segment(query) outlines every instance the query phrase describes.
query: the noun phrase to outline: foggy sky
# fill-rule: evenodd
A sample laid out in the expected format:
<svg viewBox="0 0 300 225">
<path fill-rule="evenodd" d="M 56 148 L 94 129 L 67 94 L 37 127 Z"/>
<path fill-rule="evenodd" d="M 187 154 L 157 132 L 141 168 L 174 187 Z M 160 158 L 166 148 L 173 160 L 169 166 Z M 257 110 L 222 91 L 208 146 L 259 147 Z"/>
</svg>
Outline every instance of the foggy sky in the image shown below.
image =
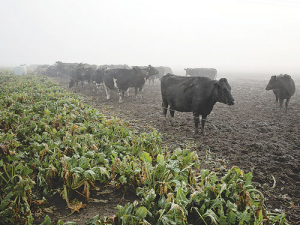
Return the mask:
<svg viewBox="0 0 300 225">
<path fill-rule="evenodd" d="M 300 74 L 300 3 L 296 0 L 197 0 L 193 1 L 161 0 L 80 0 L 0 0 L 0 26 L 1 30 L 0 41 L 0 66 L 16 66 L 22 64 L 52 64 L 56 61 L 69 62 L 82 62 L 92 64 L 115 64 L 169 66 L 178 71 L 188 67 L 213 67 L 219 71 L 238 71 L 251 72 Z"/>
</svg>

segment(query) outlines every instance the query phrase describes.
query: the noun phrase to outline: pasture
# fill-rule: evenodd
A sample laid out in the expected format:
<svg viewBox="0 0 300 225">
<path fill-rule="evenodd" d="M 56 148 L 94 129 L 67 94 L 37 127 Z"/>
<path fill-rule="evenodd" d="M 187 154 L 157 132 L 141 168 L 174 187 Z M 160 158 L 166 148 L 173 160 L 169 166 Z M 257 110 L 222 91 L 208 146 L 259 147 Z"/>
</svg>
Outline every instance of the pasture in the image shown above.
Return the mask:
<svg viewBox="0 0 300 225">
<path fill-rule="evenodd" d="M 154 84 L 150 86 L 146 83 L 143 92 L 143 99 L 136 99 L 132 89 L 129 97 L 125 96 L 123 104 L 118 102 L 118 93 L 113 93 L 110 100 L 105 100 L 105 94 L 103 90 L 96 94 L 87 89 L 83 89 L 77 93 L 84 97 L 85 101 L 109 116 L 113 116 L 129 122 L 130 126 L 141 132 L 150 131 L 154 128 L 161 132 L 162 144 L 172 151 L 179 147 L 188 148 L 192 150 L 196 150 L 202 160 L 201 168 L 208 168 L 223 172 L 235 165 L 247 172 L 252 170 L 254 184 L 265 194 L 267 206 L 274 212 L 286 212 L 289 221 L 296 224 L 300 221 L 300 121 L 300 79 L 293 76 L 296 86 L 296 92 L 290 102 L 288 113 L 280 112 L 275 103 L 275 97 L 272 91 L 266 91 L 265 88 L 270 78 L 249 78 L 227 77 L 232 89 L 232 94 L 235 100 L 235 105 L 230 107 L 224 104 L 217 103 L 208 118 L 206 126 L 206 137 L 194 136 L 194 125 L 192 113 L 175 112 L 175 123 L 172 128 L 169 122 L 164 130 L 162 126 L 163 120 L 161 105 L 160 83 L 157 79 Z M 67 89 L 68 80 L 57 78 L 54 80 Z"/>
<path fill-rule="evenodd" d="M 275 106 L 273 93 L 263 90 L 268 79 L 232 79 L 228 78 L 236 104 L 230 107 L 226 105 L 217 103 L 208 120 L 206 128 L 206 136 L 194 136 L 192 113 L 176 113 L 174 126 L 161 127 L 163 120 L 161 106 L 160 84 L 157 80 L 152 86 L 145 85 L 142 99 L 136 99 L 133 95 L 124 97 L 124 102 L 119 104 L 119 94 L 113 93 L 110 100 L 106 100 L 104 91 L 95 94 L 89 85 L 74 93 L 68 91 L 68 78 L 50 78 L 54 83 L 42 76 L 22 76 L 0 75 L 0 104 L 0 222 L 4 224 L 63 224 L 68 221 L 73 221 L 66 224 L 137 224 L 143 221 L 152 224 L 239 224 L 259 224 L 263 222 L 286 224 L 285 217 L 292 224 L 299 222 L 299 146 L 298 139 L 299 97 L 297 93 L 291 100 L 288 114 L 278 112 Z M 297 89 L 299 82 L 295 80 Z"/>
</svg>

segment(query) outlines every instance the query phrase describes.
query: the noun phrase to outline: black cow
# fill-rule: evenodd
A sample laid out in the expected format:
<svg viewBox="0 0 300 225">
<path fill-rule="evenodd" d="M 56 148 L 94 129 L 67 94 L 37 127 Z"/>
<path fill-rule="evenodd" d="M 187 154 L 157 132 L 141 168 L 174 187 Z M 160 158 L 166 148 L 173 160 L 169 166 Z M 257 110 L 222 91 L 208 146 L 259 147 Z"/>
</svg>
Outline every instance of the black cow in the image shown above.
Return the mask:
<svg viewBox="0 0 300 225">
<path fill-rule="evenodd" d="M 85 67 L 81 65 L 78 65 L 73 71 L 71 75 L 71 78 L 69 84 L 69 88 L 72 88 L 75 83 L 77 88 L 80 81 L 82 85 L 82 87 L 85 81 L 89 83 L 90 84 L 93 76 L 95 72 L 93 68 L 89 67 Z"/>
<path fill-rule="evenodd" d="M 276 100 L 276 104 L 278 103 L 278 99 L 280 104 L 280 109 L 282 109 L 284 99 L 286 99 L 285 105 L 287 113 L 288 104 L 290 100 L 291 96 L 293 96 L 295 92 L 295 84 L 293 80 L 290 75 L 284 74 L 283 76 L 282 74 L 277 76 L 276 75 L 272 76 L 269 82 L 266 87 L 266 90 L 273 90 L 274 95 L 275 93 Z"/>
<path fill-rule="evenodd" d="M 94 71 L 96 72 L 92 75 L 91 80 L 96 86 L 96 88 L 98 88 L 100 84 L 101 85 L 103 82 L 103 77 L 106 70 L 106 68 L 98 68 L 98 69 Z"/>
<path fill-rule="evenodd" d="M 207 117 L 211 112 L 216 102 L 224 103 L 228 105 L 234 105 L 234 100 L 231 94 L 231 88 L 228 83 L 226 78 L 222 78 L 218 81 L 212 80 L 210 78 L 202 77 L 191 77 L 177 76 L 170 74 L 166 74 L 168 75 L 163 76 L 161 82 L 162 104 L 163 109 L 163 113 L 165 117 L 169 106 L 171 118 L 173 118 L 175 111 L 186 112 L 193 112 L 195 125 L 195 134 L 198 134 L 199 115 L 203 116 L 201 121 L 202 125 L 202 133 L 204 136 L 204 130 L 205 122 Z"/>
<path fill-rule="evenodd" d="M 72 71 L 71 78 L 69 84 L 69 88 L 71 88 L 75 85 L 73 84 L 76 84 L 76 88 L 78 87 L 78 83 L 82 81 L 83 81 L 83 76 L 84 72 L 82 67 L 78 67 L 76 68 Z"/>
<path fill-rule="evenodd" d="M 106 68 L 97 68 L 99 69 L 95 70 L 95 72 L 91 79 L 91 80 L 97 84 L 99 84 L 103 83 L 103 77 L 106 70 Z"/>
<path fill-rule="evenodd" d="M 95 72 L 95 69 L 94 69 L 90 67 L 86 67 L 88 68 L 84 68 L 83 79 L 84 80 L 88 82 L 90 84 L 91 81 L 93 76 L 94 76 Z"/>
<path fill-rule="evenodd" d="M 158 66 L 160 67 L 155 67 L 155 70 L 156 68 L 158 72 L 157 74 L 150 77 L 149 78 L 149 84 L 150 86 L 152 81 L 153 85 L 156 78 L 157 79 L 161 80 L 161 79 L 165 74 L 170 73 L 172 74 L 173 73 L 171 68 L 170 67 Z"/>
<path fill-rule="evenodd" d="M 217 74 L 217 70 L 214 68 L 187 68 L 183 70 L 186 70 L 186 76 L 190 75 L 191 76 L 200 76 L 207 77 L 214 80 L 215 79 L 216 79 Z"/>
<path fill-rule="evenodd" d="M 107 70 L 104 74 L 103 79 L 108 100 L 110 97 L 110 90 L 115 88 L 115 82 L 118 89 L 119 97 L 119 102 L 122 102 L 122 97 L 129 87 L 134 87 L 135 89 L 135 95 L 137 95 L 137 92 L 141 90 L 145 83 L 145 81 L 149 75 L 146 71 L 138 67 L 134 67 L 131 69 L 113 69 Z"/>
</svg>

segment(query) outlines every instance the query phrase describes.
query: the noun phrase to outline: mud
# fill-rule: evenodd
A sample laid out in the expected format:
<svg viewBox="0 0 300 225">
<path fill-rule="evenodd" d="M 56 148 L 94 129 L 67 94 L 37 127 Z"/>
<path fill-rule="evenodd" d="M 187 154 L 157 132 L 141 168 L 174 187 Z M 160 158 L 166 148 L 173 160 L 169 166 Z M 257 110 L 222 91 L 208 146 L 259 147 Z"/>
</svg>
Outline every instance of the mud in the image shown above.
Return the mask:
<svg viewBox="0 0 300 225">
<path fill-rule="evenodd" d="M 232 94 L 235 99 L 235 106 L 229 106 L 221 103 L 217 103 L 208 118 L 205 130 L 205 136 L 195 136 L 193 118 L 191 113 L 175 113 L 175 122 L 173 128 L 168 122 L 166 127 L 161 126 L 164 120 L 162 113 L 161 104 L 160 84 L 158 80 L 152 85 L 146 84 L 143 91 L 142 99 L 134 97 L 134 90 L 130 90 L 130 96 L 125 96 L 123 104 L 118 102 L 118 93 L 112 93 L 111 99 L 106 100 L 105 91 L 100 89 L 98 93 L 92 92 L 90 88 L 82 88 L 77 93 L 83 96 L 85 102 L 91 105 L 109 117 L 113 116 L 129 122 L 130 126 L 140 132 L 148 132 L 156 128 L 161 134 L 163 145 L 171 151 L 179 147 L 189 148 L 198 152 L 203 161 L 201 167 L 217 170 L 221 173 L 234 166 L 238 166 L 246 172 L 253 171 L 253 184 L 264 193 L 267 209 L 272 212 L 280 213 L 285 212 L 288 220 L 291 224 L 300 224 L 300 130 L 300 95 L 297 90 L 300 90 L 300 78 L 295 79 L 296 87 L 296 93 L 291 99 L 288 112 L 280 111 L 276 106 L 274 94 L 270 91 L 266 91 L 265 87 L 268 82 L 269 78 L 244 78 L 228 77 L 228 81 L 232 88 Z M 108 198 L 109 202 L 100 204 L 89 204 L 87 208 L 79 214 L 75 214 L 63 220 L 75 221 L 79 224 L 84 224 L 85 220 L 99 214 L 106 216 L 111 216 L 116 212 L 115 208 L 121 197 L 119 192 L 113 192 Z M 62 86 L 68 89 L 68 80 L 64 78 L 51 78 Z M 129 194 L 124 200 L 132 201 L 134 196 Z M 60 210 L 59 215 L 65 214 Z"/>
</svg>

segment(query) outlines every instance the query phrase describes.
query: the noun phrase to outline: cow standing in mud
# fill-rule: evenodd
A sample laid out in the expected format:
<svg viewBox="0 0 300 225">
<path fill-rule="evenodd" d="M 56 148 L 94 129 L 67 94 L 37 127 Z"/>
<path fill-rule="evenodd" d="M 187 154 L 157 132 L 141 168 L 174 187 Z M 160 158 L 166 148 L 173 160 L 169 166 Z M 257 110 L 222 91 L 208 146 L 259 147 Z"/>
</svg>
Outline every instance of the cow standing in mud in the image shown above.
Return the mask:
<svg viewBox="0 0 300 225">
<path fill-rule="evenodd" d="M 231 94 L 231 88 L 226 78 L 222 78 L 218 81 L 212 80 L 210 78 L 202 77 L 187 77 L 177 76 L 170 74 L 168 74 L 162 77 L 161 84 L 162 101 L 163 113 L 166 118 L 167 109 L 169 109 L 171 117 L 173 119 L 175 111 L 184 112 L 193 112 L 194 117 L 195 129 L 195 134 L 198 134 L 199 116 L 200 114 L 202 117 L 201 121 L 202 127 L 202 134 L 205 134 L 204 130 L 205 122 L 207 117 L 211 112 L 216 102 L 220 102 L 229 105 L 234 105 L 234 100 Z"/>
<path fill-rule="evenodd" d="M 123 100 L 124 93 L 130 89 L 128 88 L 134 87 L 135 89 L 135 96 L 137 97 L 138 93 L 140 96 L 146 80 L 151 76 L 158 73 L 158 72 L 155 68 L 150 65 L 149 66 L 142 69 L 136 66 L 131 69 L 114 69 L 106 70 L 103 76 L 104 85 L 106 93 L 108 100 L 110 97 L 110 90 L 111 90 L 115 89 L 115 85 L 117 87 L 119 95 L 119 102 L 122 102 Z"/>
<path fill-rule="evenodd" d="M 285 105 L 286 113 L 287 111 L 289 102 L 291 98 L 291 96 L 293 96 L 295 92 L 295 84 L 293 80 L 290 75 L 284 74 L 285 75 L 281 75 L 275 76 L 277 75 L 272 76 L 269 82 L 266 87 L 266 90 L 273 90 L 274 95 L 275 93 L 276 101 L 276 105 L 278 102 L 279 99 L 280 109 L 282 109 L 283 104 L 285 98 L 286 100 Z"/>
</svg>

